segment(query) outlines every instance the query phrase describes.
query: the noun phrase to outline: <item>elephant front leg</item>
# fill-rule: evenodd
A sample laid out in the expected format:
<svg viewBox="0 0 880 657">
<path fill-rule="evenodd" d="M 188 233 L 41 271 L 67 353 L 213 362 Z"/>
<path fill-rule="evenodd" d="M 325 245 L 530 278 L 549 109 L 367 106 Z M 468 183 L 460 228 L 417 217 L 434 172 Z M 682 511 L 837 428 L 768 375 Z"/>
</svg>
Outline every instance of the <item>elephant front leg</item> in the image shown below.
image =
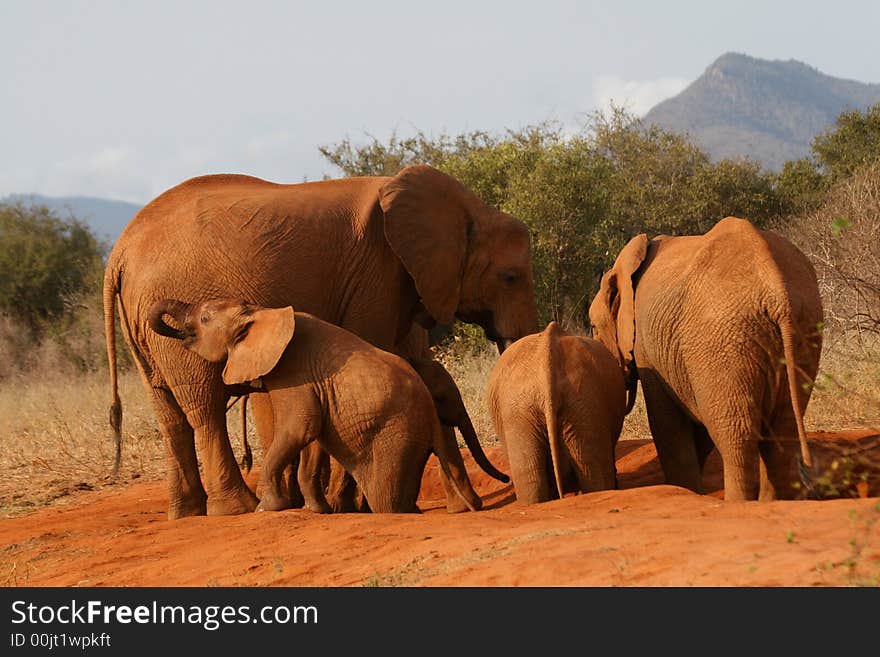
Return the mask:
<svg viewBox="0 0 880 657">
<path fill-rule="evenodd" d="M 452 514 L 465 512 L 469 510 L 467 504 L 456 491 L 450 480 L 442 468 L 439 468 L 439 477 L 446 495 L 446 504 L 447 512 Z M 453 427 L 445 425 L 440 425 L 444 434 L 444 443 L 448 445 L 456 445 L 456 441 Z M 463 460 L 461 466 L 463 469 Z M 470 486 L 469 480 L 467 485 Z"/>
<path fill-rule="evenodd" d="M 470 509 L 478 512 L 482 507 L 482 499 L 474 490 L 471 483 L 455 438 L 454 430 L 450 427 L 441 425 L 438 420 L 435 424 L 435 434 L 437 438 L 434 448 L 436 454 L 439 459 L 447 464 L 451 481 L 447 479 L 441 465 L 441 475 L 447 495 L 447 511 L 453 513 Z"/>
<path fill-rule="evenodd" d="M 292 463 L 299 461 L 298 473 L 315 472 L 316 476 L 306 481 L 301 476 L 299 482 L 308 505 L 309 497 L 317 495 L 316 488 L 320 488 L 320 466 L 317 462 L 323 452 L 316 441 L 321 433 L 321 418 L 320 409 L 315 400 L 307 395 L 286 394 L 283 407 L 279 407 L 273 397 L 272 404 L 275 409 L 274 439 L 265 454 L 260 483 L 261 499 L 256 511 L 276 511 L 291 508 L 292 505 L 285 473 Z M 319 499 L 323 500 L 323 490 Z M 305 449 L 312 444 L 311 449 Z"/>
</svg>

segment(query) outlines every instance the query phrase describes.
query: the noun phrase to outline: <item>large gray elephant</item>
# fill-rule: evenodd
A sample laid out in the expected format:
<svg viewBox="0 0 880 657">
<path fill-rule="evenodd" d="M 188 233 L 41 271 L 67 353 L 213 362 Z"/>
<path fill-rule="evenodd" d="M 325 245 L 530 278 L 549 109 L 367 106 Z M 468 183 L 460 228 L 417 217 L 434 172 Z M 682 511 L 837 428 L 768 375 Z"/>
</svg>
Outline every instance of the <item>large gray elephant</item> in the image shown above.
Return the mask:
<svg viewBox="0 0 880 657">
<path fill-rule="evenodd" d="M 815 272 L 808 259 L 784 237 L 771 231 L 761 231 L 745 220 L 728 216 L 703 235 L 677 237 L 636 235 L 621 251 L 611 269 L 605 273 L 589 311 L 594 335 L 616 354 L 633 387 L 641 381 L 652 434 L 667 482 L 701 492 L 701 468 L 714 445 L 723 460 L 725 499 L 744 500 L 798 497 L 798 449 L 806 466 L 811 465 L 803 419 L 820 358 L 822 309 Z"/>
<path fill-rule="evenodd" d="M 168 451 L 169 518 L 201 514 L 235 514 L 254 510 L 258 501 L 245 483 L 233 455 L 226 428 L 225 404 L 230 395 L 248 392 L 223 383 L 219 367 L 188 352 L 178 341 L 159 335 L 148 328 L 148 309 L 160 298 L 174 298 L 187 303 L 210 298 L 236 298 L 267 307 L 293 306 L 352 332 L 378 347 L 392 351 L 417 322 L 425 327 L 461 320 L 479 325 L 499 348 L 538 329 L 529 234 L 524 223 L 486 205 L 457 180 L 429 166 L 408 167 L 393 177 L 365 177 L 286 185 L 240 175 L 214 175 L 191 179 L 161 194 L 133 217 L 110 253 L 104 279 L 104 317 L 111 382 L 111 422 L 119 445 L 122 407 L 117 392 L 113 305 L 117 301 L 123 333 L 146 383 Z M 205 487 L 199 473 L 196 446 L 204 463 Z"/>
</svg>

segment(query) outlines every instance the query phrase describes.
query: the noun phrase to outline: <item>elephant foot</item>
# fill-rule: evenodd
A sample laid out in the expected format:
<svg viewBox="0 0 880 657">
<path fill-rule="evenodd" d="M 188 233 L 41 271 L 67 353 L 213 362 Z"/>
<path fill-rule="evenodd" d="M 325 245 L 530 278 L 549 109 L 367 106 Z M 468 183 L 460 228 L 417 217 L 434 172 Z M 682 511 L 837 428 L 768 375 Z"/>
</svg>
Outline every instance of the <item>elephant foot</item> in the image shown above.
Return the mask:
<svg viewBox="0 0 880 657">
<path fill-rule="evenodd" d="M 256 512 L 273 511 L 280 511 L 292 508 L 289 499 L 283 496 L 264 496 L 256 508 Z"/>
<path fill-rule="evenodd" d="M 207 511 L 209 515 L 237 515 L 253 512 L 259 503 L 259 499 L 246 487 L 244 489 L 232 494 L 217 496 L 213 495 L 208 497 Z"/>
<path fill-rule="evenodd" d="M 457 496 L 447 500 L 446 508 L 448 513 L 452 514 L 463 513 L 470 510 L 466 503 L 462 499 Z M 478 497 L 472 502 L 476 511 L 480 511 L 482 507 L 482 500 Z"/>
<path fill-rule="evenodd" d="M 188 499 L 184 498 L 172 499 L 169 505 L 168 516 L 169 521 L 187 517 L 207 515 L 207 496 L 203 494 Z"/>
<path fill-rule="evenodd" d="M 304 508 L 315 513 L 322 514 L 330 514 L 334 512 L 331 506 L 324 501 L 318 500 L 306 500 Z"/>
<path fill-rule="evenodd" d="M 174 520 L 188 517 L 208 515 L 205 501 L 200 504 L 186 505 L 180 504 L 176 504 L 169 507 L 168 514 L 168 520 Z"/>
</svg>

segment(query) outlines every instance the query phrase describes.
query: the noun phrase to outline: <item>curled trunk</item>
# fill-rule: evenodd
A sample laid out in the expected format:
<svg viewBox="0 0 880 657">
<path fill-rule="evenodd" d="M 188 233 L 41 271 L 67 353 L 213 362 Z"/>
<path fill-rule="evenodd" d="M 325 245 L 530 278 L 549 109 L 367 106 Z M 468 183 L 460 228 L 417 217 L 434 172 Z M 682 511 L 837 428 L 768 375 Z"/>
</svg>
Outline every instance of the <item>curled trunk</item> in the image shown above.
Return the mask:
<svg viewBox="0 0 880 657">
<path fill-rule="evenodd" d="M 165 322 L 165 315 L 172 317 L 178 325 L 183 326 L 188 312 L 191 308 L 191 304 L 186 304 L 180 301 L 172 299 L 164 299 L 154 303 L 149 312 L 148 323 L 153 330 L 163 336 L 179 340 L 183 340 L 186 336 L 182 330 L 174 328 Z"/>
</svg>

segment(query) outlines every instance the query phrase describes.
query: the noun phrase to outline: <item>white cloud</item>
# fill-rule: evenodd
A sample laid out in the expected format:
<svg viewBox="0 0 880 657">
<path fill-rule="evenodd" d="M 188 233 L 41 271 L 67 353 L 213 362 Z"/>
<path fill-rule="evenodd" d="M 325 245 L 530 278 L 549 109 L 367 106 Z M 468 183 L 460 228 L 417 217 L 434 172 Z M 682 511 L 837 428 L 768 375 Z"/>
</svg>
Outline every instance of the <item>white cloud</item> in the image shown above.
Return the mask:
<svg viewBox="0 0 880 657">
<path fill-rule="evenodd" d="M 648 81 L 625 80 L 617 76 L 609 75 L 598 76 L 593 85 L 593 97 L 596 108 L 605 111 L 613 105 L 621 107 L 638 116 L 642 116 L 658 103 L 679 93 L 688 85 L 690 81 L 682 78 L 666 77 Z"/>
</svg>

